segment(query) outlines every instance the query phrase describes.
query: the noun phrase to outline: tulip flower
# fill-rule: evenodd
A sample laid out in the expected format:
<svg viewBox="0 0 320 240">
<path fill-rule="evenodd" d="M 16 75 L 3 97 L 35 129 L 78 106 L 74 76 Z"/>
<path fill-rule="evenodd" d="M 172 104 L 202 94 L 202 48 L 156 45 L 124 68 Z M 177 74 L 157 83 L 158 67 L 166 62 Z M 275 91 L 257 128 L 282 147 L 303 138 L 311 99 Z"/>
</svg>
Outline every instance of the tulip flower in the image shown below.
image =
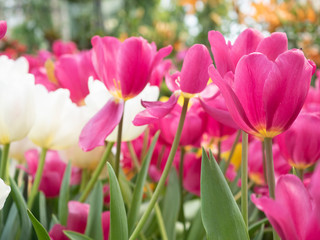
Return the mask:
<svg viewBox="0 0 320 240">
<path fill-rule="evenodd" d="M 207 85 L 209 78 L 207 71 L 207 68 L 212 62 L 210 55 L 206 47 L 200 44 L 196 44 L 191 47 L 188 51 L 184 60 L 181 72 L 177 72 L 172 75 L 168 81 L 170 90 L 175 91 L 171 96 L 167 102 L 142 102 L 142 105 L 147 109 L 137 115 L 133 121 L 134 125 L 139 126 L 152 123 L 164 117 L 171 112 L 174 108 L 178 100 L 180 95 L 181 95 L 187 98 L 191 98 L 194 95 L 201 92 Z M 197 62 L 197 64 L 193 63 Z"/>
<path fill-rule="evenodd" d="M 76 54 L 66 54 L 59 58 L 55 65 L 54 72 L 60 87 L 63 88 L 69 89 L 70 93 L 70 97 L 73 102 L 79 105 L 83 103 L 84 99 L 89 93 L 88 84 L 88 80 L 91 75 L 95 79 L 97 78 L 91 59 L 92 51 L 86 51 Z"/>
<path fill-rule="evenodd" d="M 58 152 L 54 151 L 48 151 L 45 162 L 41 180 L 39 186 L 39 190 L 43 192 L 46 197 L 50 198 L 59 196 L 60 189 L 67 164 L 60 158 Z M 39 162 L 39 153 L 36 149 L 32 149 L 25 153 L 25 157 L 27 161 L 28 169 L 27 167 L 27 172 L 34 178 L 36 174 L 38 168 Z M 79 169 L 72 168 L 71 179 L 70 184 L 73 185 L 79 184 L 81 176 Z"/>
<path fill-rule="evenodd" d="M 38 146 L 45 149 L 58 150 L 65 149 L 77 143 L 80 132 L 84 124 L 83 115 L 84 109 L 81 108 L 72 103 L 69 97 L 69 91 L 65 89 L 59 89 L 55 91 L 49 92 L 41 85 L 36 85 L 36 106 L 35 121 L 28 135 L 32 142 Z"/>
<path fill-rule="evenodd" d="M 65 54 L 73 54 L 77 52 L 78 51 L 77 47 L 75 43 L 70 41 L 71 42 L 64 42 L 60 40 L 56 40 L 53 44 L 52 47 L 52 51 L 55 57 L 58 58 L 59 58 Z"/>
<path fill-rule="evenodd" d="M 102 145 L 107 137 L 121 121 L 124 110 L 124 102 L 138 95 L 146 86 L 154 69 L 161 61 L 165 57 L 171 52 L 172 47 L 167 47 L 156 51 L 155 45 L 150 45 L 147 41 L 142 38 L 131 37 L 127 39 L 122 43 L 117 39 L 112 37 L 100 37 L 96 36 L 92 38 L 93 52 L 92 58 L 94 67 L 99 79 L 103 82 L 110 93 L 113 97 L 102 107 L 86 125 L 82 131 L 79 143 L 83 150 L 87 151 Z"/>
<path fill-rule="evenodd" d="M 11 190 L 10 186 L 6 185 L 2 179 L 0 177 L 0 210 L 2 209 L 9 194 Z"/>
<path fill-rule="evenodd" d="M 7 31 L 7 25 L 6 21 L 0 20 L 0 39 L 2 39 L 5 35 Z"/>
<path fill-rule="evenodd" d="M 280 135 L 276 138 L 280 151 L 289 164 L 297 169 L 303 170 L 309 167 L 315 163 L 320 157 L 320 131 L 319 127 L 320 121 L 320 116 L 310 113 L 301 113 L 291 127 L 285 132 Z"/>
<path fill-rule="evenodd" d="M 87 224 L 88 217 L 90 209 L 90 205 L 85 203 L 81 203 L 76 201 L 70 201 L 68 204 L 68 216 L 67 225 L 63 226 L 60 224 L 55 224 L 50 231 L 49 234 L 52 240 L 68 240 L 69 238 L 64 235 L 63 230 L 75 231 L 84 235 Z M 102 213 L 101 217 L 101 221 L 103 232 L 103 240 L 109 240 L 110 216 L 110 212 L 108 211 Z"/>
<path fill-rule="evenodd" d="M 277 232 L 282 240 L 315 240 L 320 238 L 320 220 L 318 215 L 320 208 L 319 184 L 320 170 L 320 166 L 318 166 L 313 174 L 308 190 L 304 185 L 300 180 L 300 179 L 293 175 L 282 175 L 277 182 L 275 200 L 265 196 L 258 199 L 255 195 L 251 195 L 251 199 L 258 209 L 259 209 L 265 213 L 270 222 Z"/>
</svg>

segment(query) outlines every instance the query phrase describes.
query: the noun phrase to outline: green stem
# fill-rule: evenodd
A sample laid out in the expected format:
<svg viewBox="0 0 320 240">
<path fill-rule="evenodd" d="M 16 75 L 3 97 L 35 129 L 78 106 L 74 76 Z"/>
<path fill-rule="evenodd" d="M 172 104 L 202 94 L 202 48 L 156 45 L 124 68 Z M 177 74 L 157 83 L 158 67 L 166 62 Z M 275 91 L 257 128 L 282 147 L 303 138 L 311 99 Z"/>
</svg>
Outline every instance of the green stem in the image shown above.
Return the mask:
<svg viewBox="0 0 320 240">
<path fill-rule="evenodd" d="M 228 157 L 226 165 L 224 171 L 224 175 L 226 174 L 228 167 L 230 164 L 234 153 L 237 145 L 238 144 L 241 132 L 241 130 L 238 130 L 236 137 L 233 143 L 232 147 L 230 151 L 230 153 Z"/>
<path fill-rule="evenodd" d="M 149 126 L 145 131 L 143 141 L 143 145 L 141 153 L 140 159 L 143 160 L 147 152 L 148 147 L 148 143 L 150 131 L 150 130 Z"/>
<path fill-rule="evenodd" d="M 272 138 L 266 138 L 264 139 L 266 154 L 266 158 L 267 176 L 267 181 L 269 190 L 269 194 L 272 199 L 275 199 L 275 184 L 274 165 L 273 161 L 272 142 Z M 273 236 L 274 240 L 280 240 L 280 239 L 275 230 L 273 228 Z"/>
<path fill-rule="evenodd" d="M 263 171 L 265 183 L 267 183 L 268 179 L 267 181 L 267 165 L 266 167 L 267 162 L 266 164 L 265 146 L 264 140 L 260 143 L 262 143 L 262 153 L 263 167 Z"/>
<path fill-rule="evenodd" d="M 28 208 L 31 209 L 33 205 L 35 198 L 38 192 L 38 190 L 40 183 L 44 167 L 45 163 L 45 156 L 46 158 L 47 149 L 43 148 L 42 149 L 39 161 L 38 166 L 33 184 L 31 190 L 30 195 L 28 198 Z"/>
<path fill-rule="evenodd" d="M 217 160 L 220 164 L 221 158 L 221 141 L 219 138 L 218 140 L 217 146 L 218 148 Z"/>
<path fill-rule="evenodd" d="M 120 121 L 118 126 L 117 143 L 116 147 L 115 164 L 115 173 L 118 180 L 119 178 L 120 161 L 121 145 L 122 133 L 123 121 L 123 114 Z"/>
<path fill-rule="evenodd" d="M 183 146 L 181 149 L 180 161 L 179 170 L 180 194 L 181 194 L 180 201 L 180 215 L 183 225 L 184 230 L 183 234 L 185 237 L 186 231 L 186 229 L 185 216 L 183 204 L 184 204 L 184 194 L 183 177 L 183 167 L 184 163 L 185 149 Z"/>
<path fill-rule="evenodd" d="M 189 101 L 189 98 L 184 98 L 184 102 L 180 118 L 179 124 L 177 130 L 168 159 L 166 165 L 153 195 L 151 199 L 147 209 L 139 221 L 134 231 L 130 237 L 129 240 L 134 240 L 138 237 L 139 233 L 144 225 L 153 209 L 156 202 L 162 190 L 169 173 L 174 159 L 175 154 L 179 145 L 180 140 L 184 122 L 187 112 L 188 105 Z"/>
<path fill-rule="evenodd" d="M 248 134 L 243 131 L 242 134 L 242 150 L 241 169 L 241 212 L 247 229 L 248 227 Z"/>
<path fill-rule="evenodd" d="M 303 183 L 304 175 L 304 169 L 296 169 L 297 175 L 300 179 Z"/>
<path fill-rule="evenodd" d="M 8 180 L 7 171 L 8 173 L 7 167 L 8 169 L 8 162 L 9 158 L 8 157 L 9 153 L 10 143 L 8 143 L 3 146 L 1 158 L 0 173 L 0 178 L 2 178 L 5 182 Z"/>
<path fill-rule="evenodd" d="M 81 193 L 84 189 L 87 183 L 88 179 L 88 174 L 89 176 L 88 169 L 83 169 L 82 171 L 81 178 L 80 191 Z"/>
<path fill-rule="evenodd" d="M 111 150 L 114 144 L 114 142 L 108 142 L 106 149 L 102 157 L 89 182 L 86 186 L 79 199 L 80 202 L 84 202 L 87 198 L 89 194 L 93 188 L 102 171 L 105 166 L 111 152 Z"/>
<path fill-rule="evenodd" d="M 139 172 L 141 167 L 140 168 L 140 164 L 137 156 L 133 146 L 132 142 L 127 142 L 127 146 L 129 150 L 130 155 L 133 161 L 135 167 L 138 172 Z"/>
</svg>

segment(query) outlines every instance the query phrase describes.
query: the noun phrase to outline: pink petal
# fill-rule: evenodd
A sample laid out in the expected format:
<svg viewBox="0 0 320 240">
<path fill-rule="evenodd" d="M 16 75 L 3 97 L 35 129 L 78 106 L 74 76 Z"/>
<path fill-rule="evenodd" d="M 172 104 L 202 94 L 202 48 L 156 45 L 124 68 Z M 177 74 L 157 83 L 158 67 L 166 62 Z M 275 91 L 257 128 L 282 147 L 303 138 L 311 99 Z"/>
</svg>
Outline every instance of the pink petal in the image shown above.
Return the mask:
<svg viewBox="0 0 320 240">
<path fill-rule="evenodd" d="M 66 227 L 61 225 L 62 224 L 55 224 L 52 228 L 49 233 L 50 238 L 53 240 L 69 240 L 69 239 L 63 232 L 63 230 L 67 230 L 67 228 Z"/>
<path fill-rule="evenodd" d="M 230 52 L 230 48 L 227 45 L 223 36 L 220 32 L 216 31 L 210 31 L 208 34 L 208 38 L 211 46 L 211 50 L 213 54 L 216 67 L 222 77 L 224 77 L 225 74 L 230 71 L 234 72 L 235 68 L 235 66 L 231 58 Z"/>
<path fill-rule="evenodd" d="M 7 31 L 7 25 L 6 21 L 0 20 L 0 39 L 2 39 L 5 35 Z"/>
<path fill-rule="evenodd" d="M 264 38 L 259 44 L 256 51 L 259 52 L 263 53 L 265 55 L 269 58 L 269 60 L 275 61 L 276 58 L 282 53 L 288 50 L 288 42 L 287 38 L 286 33 L 276 32 L 271 34 L 271 36 Z"/>
<path fill-rule="evenodd" d="M 239 35 L 235 42 L 233 46 L 232 45 L 231 56 L 235 67 L 236 66 L 238 62 L 242 56 L 247 55 L 253 52 L 255 52 L 260 42 L 264 37 L 263 36 L 259 31 L 254 29 L 248 28 Z"/>
<path fill-rule="evenodd" d="M 167 102 L 163 102 L 159 101 L 155 102 L 142 101 L 142 105 L 147 109 L 138 114 L 133 121 L 134 126 L 139 126 L 149 124 L 154 122 L 170 113 L 175 106 L 179 98 L 179 95 L 174 93 L 171 96 Z"/>
<path fill-rule="evenodd" d="M 168 75 L 165 79 L 166 84 L 170 91 L 174 92 L 175 91 L 180 90 L 179 81 L 181 78 L 181 73 L 178 71 L 171 75 Z"/>
<path fill-rule="evenodd" d="M 73 231 L 79 232 L 80 233 L 84 233 L 86 228 L 88 215 L 89 213 L 90 205 L 85 203 L 81 203 L 76 201 L 69 201 L 68 206 L 68 212 L 67 229 Z"/>
<path fill-rule="evenodd" d="M 107 212 L 103 212 L 101 216 L 102 220 L 102 225 L 104 240 L 108 240 L 109 238 L 110 222 L 110 211 L 105 211 Z"/>
<path fill-rule="evenodd" d="M 172 51 L 173 47 L 172 46 L 168 46 L 160 49 L 159 50 L 154 57 L 153 62 L 152 60 L 151 71 L 153 71 L 156 66 L 161 62 L 163 58 L 167 57 Z M 155 49 L 156 51 L 156 48 Z M 171 66 L 171 63 L 170 64 Z"/>
<path fill-rule="evenodd" d="M 195 44 L 189 49 L 184 59 L 184 60 L 181 72 L 180 89 L 184 92 L 193 94 L 194 93 L 200 93 L 206 86 L 209 79 L 208 70 L 209 65 L 213 63 L 212 62 L 208 49 L 203 45 L 199 44 Z"/>
<path fill-rule="evenodd" d="M 132 37 L 125 40 L 122 44 L 119 52 L 118 61 L 119 67 L 118 71 L 121 87 L 121 91 L 124 98 L 129 97 L 133 97 L 140 93 L 145 87 L 149 80 L 150 70 L 153 58 L 153 52 L 151 46 L 145 39 L 141 38 Z"/>
<path fill-rule="evenodd" d="M 267 129 L 274 128 L 285 130 L 289 128 L 299 113 L 303 105 L 307 95 L 310 84 L 312 72 L 312 67 L 305 58 L 302 51 L 293 49 L 285 52 L 278 57 L 275 62 L 277 66 L 273 68 L 269 78 L 266 81 L 263 96 L 264 103 L 267 114 Z"/>
<path fill-rule="evenodd" d="M 209 74 L 211 78 L 214 82 L 219 88 L 225 100 L 226 105 L 235 123 L 243 130 L 249 133 L 251 133 L 256 130 L 252 127 L 252 126 L 248 119 L 242 106 L 238 98 L 230 86 L 223 80 L 218 72 L 214 67 L 212 64 L 209 68 Z"/>
<path fill-rule="evenodd" d="M 117 71 L 117 67 L 118 61 L 117 57 L 121 44 L 121 43 L 117 38 L 111 37 L 104 37 L 102 38 L 98 36 L 94 36 L 91 41 L 93 47 L 92 58 L 92 62 L 96 72 L 100 80 L 104 82 L 109 91 L 115 91 L 121 89 L 115 85 L 115 81 L 120 80 Z"/>
<path fill-rule="evenodd" d="M 238 63 L 235 74 L 234 87 L 235 92 L 245 111 L 247 117 L 251 124 L 258 130 L 265 129 L 266 127 L 266 115 L 263 103 L 263 92 L 265 83 L 274 64 L 273 62 L 269 60 L 264 54 L 254 53 L 243 57 Z"/>
<path fill-rule="evenodd" d="M 81 148 L 85 151 L 89 151 L 95 148 L 95 147 L 104 145 L 106 137 L 110 134 L 120 121 L 123 113 L 124 105 L 123 101 L 116 102 L 116 99 L 110 99 L 98 113 L 93 116 L 85 126 L 82 130 L 79 140 L 79 144 Z"/>
<path fill-rule="evenodd" d="M 310 184 L 309 189 L 309 191 L 312 197 L 318 206 L 320 207 L 320 190 L 319 192 L 320 186 L 320 165 L 319 163 L 313 173 Z"/>
</svg>

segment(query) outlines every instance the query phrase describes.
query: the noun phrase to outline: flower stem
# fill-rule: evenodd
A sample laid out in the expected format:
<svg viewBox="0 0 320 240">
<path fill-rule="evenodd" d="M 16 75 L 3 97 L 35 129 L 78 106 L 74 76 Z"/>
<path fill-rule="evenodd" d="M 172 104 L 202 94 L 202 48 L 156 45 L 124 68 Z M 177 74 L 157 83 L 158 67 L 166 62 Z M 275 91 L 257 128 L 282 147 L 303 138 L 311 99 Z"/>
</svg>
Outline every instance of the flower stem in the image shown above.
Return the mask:
<svg viewBox="0 0 320 240">
<path fill-rule="evenodd" d="M 242 134 L 242 150 L 241 169 L 241 212 L 247 229 L 248 227 L 248 134 L 243 131 Z"/>
<path fill-rule="evenodd" d="M 3 146 L 1 158 L 0 174 L 0 178 L 1 178 L 6 182 L 8 179 L 7 173 L 8 171 L 7 172 L 8 164 L 8 157 L 9 153 L 10 143 L 8 143 Z"/>
<path fill-rule="evenodd" d="M 184 230 L 183 234 L 185 237 L 186 231 L 186 229 L 185 216 L 183 204 L 184 204 L 184 194 L 183 177 L 183 167 L 184 163 L 185 149 L 184 147 L 181 147 L 180 163 L 179 168 L 180 192 L 181 195 L 180 200 L 180 216 L 183 224 L 183 228 Z"/>
<path fill-rule="evenodd" d="M 156 202 L 162 190 L 169 173 L 180 141 L 182 131 L 185 118 L 186 117 L 189 100 L 189 98 L 184 98 L 184 101 L 182 110 L 179 123 L 177 130 L 168 159 L 166 163 L 166 165 L 157 186 L 151 199 L 147 209 L 139 221 L 134 231 L 130 237 L 129 240 L 134 240 L 138 237 L 139 233 L 144 225 L 153 209 Z"/>
<path fill-rule="evenodd" d="M 121 145 L 122 133 L 123 122 L 123 118 L 124 114 L 123 114 L 120 121 L 118 126 L 117 143 L 116 147 L 115 164 L 115 173 L 118 180 L 119 178 L 120 162 Z"/>
<path fill-rule="evenodd" d="M 80 197 L 79 201 L 82 202 L 84 202 L 87 198 L 89 194 L 93 188 L 96 182 L 102 171 L 105 166 L 111 152 L 111 150 L 114 144 L 114 142 L 108 142 L 107 146 L 101 160 L 100 161 L 91 178 L 90 179 L 89 183 L 86 186 Z"/>
<path fill-rule="evenodd" d="M 33 205 L 35 198 L 38 192 L 38 190 L 41 180 L 44 167 L 45 163 L 45 159 L 47 151 L 47 149 L 43 148 L 42 149 L 39 161 L 38 166 L 33 184 L 31 190 L 30 195 L 28 198 L 28 208 L 31 209 Z"/>
<path fill-rule="evenodd" d="M 297 174 L 301 181 L 303 182 L 304 176 L 304 169 L 296 169 Z"/>
<path fill-rule="evenodd" d="M 267 175 L 266 166 L 267 162 L 266 164 L 265 146 L 264 140 L 261 142 L 262 146 L 262 154 L 263 164 L 263 168 L 264 180 L 266 184 L 267 182 Z"/>
<path fill-rule="evenodd" d="M 269 194 L 272 199 L 275 199 L 275 184 L 274 165 L 273 161 L 272 144 L 272 138 L 265 138 L 264 141 L 265 145 L 266 155 L 267 181 L 269 190 Z M 276 232 L 274 228 L 273 229 L 273 236 L 274 240 L 280 240 L 280 239 Z"/>
<path fill-rule="evenodd" d="M 238 144 L 241 132 L 241 130 L 238 130 L 236 137 L 234 141 L 228 157 L 226 165 L 224 169 L 224 175 L 225 175 L 230 164 L 234 153 L 237 145 Z"/>
</svg>

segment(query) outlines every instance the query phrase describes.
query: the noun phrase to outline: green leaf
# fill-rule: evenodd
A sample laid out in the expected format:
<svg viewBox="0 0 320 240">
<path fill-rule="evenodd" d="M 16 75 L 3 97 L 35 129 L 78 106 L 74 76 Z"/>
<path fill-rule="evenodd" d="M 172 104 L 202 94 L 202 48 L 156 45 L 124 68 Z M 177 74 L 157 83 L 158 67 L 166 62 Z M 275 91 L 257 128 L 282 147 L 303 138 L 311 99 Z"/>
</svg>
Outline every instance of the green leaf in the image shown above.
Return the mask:
<svg viewBox="0 0 320 240">
<path fill-rule="evenodd" d="M 255 237 L 254 240 L 262 240 L 263 238 L 264 232 L 264 228 L 265 224 L 262 224 L 260 227 L 260 231 L 258 233 Z"/>
<path fill-rule="evenodd" d="M 68 211 L 65 210 L 68 209 L 69 193 L 69 186 L 71 174 L 71 162 L 69 162 L 65 171 L 62 182 L 60 190 L 58 206 L 58 216 L 60 221 L 62 225 L 66 226 L 67 223 Z"/>
<path fill-rule="evenodd" d="M 14 201 L 17 207 L 19 217 L 21 226 L 20 225 L 21 230 L 20 235 L 20 239 L 27 240 L 25 239 L 29 239 L 31 232 L 31 223 L 26 212 L 27 206 L 27 205 L 18 187 L 12 178 L 11 177 L 9 178 L 11 189 L 11 194 Z"/>
<path fill-rule="evenodd" d="M 248 231 L 250 236 L 252 236 L 261 226 L 262 225 L 266 224 L 266 222 L 267 224 L 269 220 L 266 218 L 265 218 L 261 220 L 252 224 L 251 226 L 250 224 Z"/>
<path fill-rule="evenodd" d="M 210 156 L 210 161 L 203 147 L 202 152 L 201 179 L 201 213 L 204 227 L 206 231 L 208 240 L 225 240 L 223 239 L 242 240 L 249 239 L 243 218 L 225 179 L 225 178 L 211 152 L 209 152 Z"/>
<path fill-rule="evenodd" d="M 89 198 L 90 208 L 87 225 L 85 232 L 86 235 L 93 238 L 94 239 L 98 240 L 102 240 L 103 238 L 102 224 L 101 219 L 101 215 L 103 207 L 103 191 L 101 181 L 97 181 L 93 190 Z"/>
<path fill-rule="evenodd" d="M 12 204 L 8 215 L 8 218 L 6 219 L 4 227 L 1 232 L 1 240 L 12 240 L 16 239 L 16 235 L 19 233 L 20 225 L 21 225 L 19 220 L 18 217 L 18 213 L 17 208 L 15 204 Z"/>
<path fill-rule="evenodd" d="M 49 229 L 46 227 L 48 227 L 47 220 L 47 212 L 46 203 L 46 199 L 43 193 L 41 192 L 39 192 L 39 204 L 40 220 L 41 224 L 43 225 L 45 229 Z"/>
<path fill-rule="evenodd" d="M 187 240 L 194 240 L 203 239 L 205 235 L 205 230 L 203 226 L 201 215 L 201 211 L 199 208 L 199 211 L 193 221 L 188 234 Z"/>
<path fill-rule="evenodd" d="M 176 171 L 172 169 L 170 174 L 169 181 L 167 187 L 165 196 L 163 202 L 163 219 L 165 219 L 164 224 L 166 229 L 167 235 L 169 240 L 174 240 L 175 238 L 175 226 L 179 215 L 180 207 L 180 197 L 181 199 L 180 191 L 180 187 L 178 177 Z"/>
<path fill-rule="evenodd" d="M 66 236 L 71 240 L 93 240 L 93 239 L 85 235 L 81 234 L 77 232 L 69 231 L 65 230 L 63 231 Z"/>
<path fill-rule="evenodd" d="M 38 238 L 38 240 L 51 240 L 46 230 L 41 224 L 35 217 L 28 208 L 27 211 L 27 212 L 30 219 L 32 223 L 35 230 L 36 234 Z"/>
<path fill-rule="evenodd" d="M 108 171 L 110 180 L 110 240 L 128 240 L 128 233 L 127 218 L 124 204 L 119 185 L 115 174 L 112 167 L 109 163 L 107 163 L 108 167 Z"/>
<path fill-rule="evenodd" d="M 135 188 L 133 194 L 131 205 L 128 215 L 128 223 L 129 233 L 131 234 L 134 229 L 138 216 L 141 204 L 143 194 L 143 190 L 147 176 L 148 171 L 150 162 L 151 160 L 155 145 L 158 139 L 159 135 L 160 132 L 157 132 L 154 137 L 151 144 L 147 154 L 142 164 L 139 175 L 138 175 Z"/>
</svg>

